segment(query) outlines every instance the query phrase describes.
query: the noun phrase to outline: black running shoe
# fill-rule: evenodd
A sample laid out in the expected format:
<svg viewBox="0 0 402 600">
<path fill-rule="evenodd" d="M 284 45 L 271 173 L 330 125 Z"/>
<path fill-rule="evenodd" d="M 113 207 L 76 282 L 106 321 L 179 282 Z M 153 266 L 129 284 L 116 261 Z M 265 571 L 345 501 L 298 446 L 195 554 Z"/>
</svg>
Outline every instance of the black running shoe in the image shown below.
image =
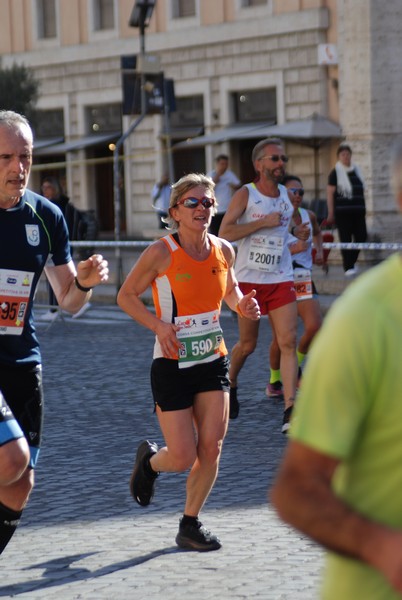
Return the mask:
<svg viewBox="0 0 402 600">
<path fill-rule="evenodd" d="M 176 542 L 179 547 L 187 550 L 204 551 L 213 551 L 221 548 L 220 540 L 203 526 L 201 522 L 197 519 L 196 525 L 182 525 L 182 519 L 180 522 L 179 527 L 179 531 L 176 537 Z"/>
<path fill-rule="evenodd" d="M 130 488 L 131 494 L 137 503 L 142 506 L 147 506 L 152 499 L 154 492 L 154 487 L 155 481 L 159 474 L 155 472 L 154 475 L 149 472 L 149 468 L 145 468 L 145 461 L 158 452 L 158 447 L 156 443 L 147 441 L 143 441 L 139 446 L 137 450 L 136 458 L 132 474 L 130 480 Z"/>
<path fill-rule="evenodd" d="M 239 408 L 240 408 L 238 399 L 237 398 L 237 387 L 230 387 L 230 397 L 229 418 L 231 419 L 235 419 L 238 417 L 239 413 Z"/>
<path fill-rule="evenodd" d="M 284 412 L 283 416 L 283 420 L 282 429 L 281 428 L 282 433 L 287 434 L 288 431 L 290 426 L 290 421 L 292 413 L 293 407 L 294 406 L 289 406 Z"/>
</svg>

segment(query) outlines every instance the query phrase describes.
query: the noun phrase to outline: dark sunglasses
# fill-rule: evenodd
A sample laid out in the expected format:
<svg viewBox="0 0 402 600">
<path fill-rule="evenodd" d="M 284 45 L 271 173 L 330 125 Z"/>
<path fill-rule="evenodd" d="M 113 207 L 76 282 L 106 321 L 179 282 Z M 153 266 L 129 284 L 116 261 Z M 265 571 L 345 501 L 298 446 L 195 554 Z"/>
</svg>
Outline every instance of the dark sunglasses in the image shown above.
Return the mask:
<svg viewBox="0 0 402 600">
<path fill-rule="evenodd" d="M 303 197 L 305 192 L 306 191 L 302 188 L 289 188 L 290 190 L 293 194 L 297 194 L 301 197 Z"/>
<path fill-rule="evenodd" d="M 213 198 L 204 197 L 200 199 L 191 197 L 177 201 L 176 206 L 182 204 L 184 207 L 194 209 L 200 205 L 207 209 L 212 207 L 215 203 L 215 199 Z"/>
<path fill-rule="evenodd" d="M 271 160 L 273 162 L 279 162 L 280 159 L 283 163 L 287 163 L 289 160 L 289 158 L 285 155 L 278 155 L 274 154 L 276 155 L 265 156 L 261 157 L 260 161 L 261 160 L 267 158 Z"/>
</svg>

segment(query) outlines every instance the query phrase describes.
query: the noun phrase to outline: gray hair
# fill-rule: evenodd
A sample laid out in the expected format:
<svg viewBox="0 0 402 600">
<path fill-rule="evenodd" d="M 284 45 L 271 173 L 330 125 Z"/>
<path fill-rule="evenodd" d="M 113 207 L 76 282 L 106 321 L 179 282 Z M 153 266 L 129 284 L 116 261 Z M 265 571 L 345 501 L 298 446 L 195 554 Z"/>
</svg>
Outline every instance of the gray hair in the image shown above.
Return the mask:
<svg viewBox="0 0 402 600">
<path fill-rule="evenodd" d="M 31 127 L 27 118 L 23 115 L 13 111 L 9 110 L 0 110 L 0 125 L 6 126 L 10 128 L 14 128 L 19 125 L 23 125 L 27 127 L 32 132 Z"/>
<path fill-rule="evenodd" d="M 171 191 L 168 216 L 163 218 L 162 221 L 168 225 L 168 229 L 177 230 L 178 228 L 178 223 L 172 216 L 171 209 L 177 205 L 182 196 L 195 187 L 202 186 L 214 195 L 215 183 L 209 176 L 201 173 L 191 173 L 184 176 L 171 186 Z M 213 215 L 215 215 L 217 211 L 217 204 L 216 201 L 212 211 Z"/>
<path fill-rule="evenodd" d="M 281 146 L 283 147 L 283 142 L 280 138 L 274 137 L 270 137 L 272 138 L 267 138 L 257 143 L 252 152 L 252 159 L 253 165 L 256 160 L 257 160 L 262 157 L 263 153 L 262 154 L 262 150 L 264 150 L 266 146 L 272 145 Z"/>
</svg>

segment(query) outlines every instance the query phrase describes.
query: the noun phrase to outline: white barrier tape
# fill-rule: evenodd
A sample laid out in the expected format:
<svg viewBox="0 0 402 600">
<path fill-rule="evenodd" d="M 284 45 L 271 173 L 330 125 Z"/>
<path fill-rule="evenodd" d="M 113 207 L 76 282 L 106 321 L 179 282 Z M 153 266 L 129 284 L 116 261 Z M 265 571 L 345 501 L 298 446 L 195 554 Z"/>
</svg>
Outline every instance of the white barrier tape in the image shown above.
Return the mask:
<svg viewBox="0 0 402 600">
<path fill-rule="evenodd" d="M 328 249 L 335 249 L 352 250 L 398 250 L 402 249 L 402 243 L 323 243 L 323 248 Z"/>
<path fill-rule="evenodd" d="M 323 249 L 365 250 L 402 250 L 402 243 L 331 243 L 323 242 Z M 154 240 L 152 241 L 71 241 L 70 243 L 72 247 L 85 247 L 108 248 L 147 248 Z"/>
<path fill-rule="evenodd" d="M 114 248 L 122 248 L 126 247 L 131 248 L 145 248 L 149 246 L 154 241 L 100 241 L 70 241 L 70 245 L 73 247 L 79 247 Z"/>
</svg>

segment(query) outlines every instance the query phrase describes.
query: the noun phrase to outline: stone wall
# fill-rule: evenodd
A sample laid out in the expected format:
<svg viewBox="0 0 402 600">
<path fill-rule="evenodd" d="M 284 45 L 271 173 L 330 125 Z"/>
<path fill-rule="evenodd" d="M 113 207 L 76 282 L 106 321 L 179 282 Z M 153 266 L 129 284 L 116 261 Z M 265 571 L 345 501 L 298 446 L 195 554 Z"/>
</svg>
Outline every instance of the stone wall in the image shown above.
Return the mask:
<svg viewBox="0 0 402 600">
<path fill-rule="evenodd" d="M 338 4 L 339 20 L 340 84 L 340 118 L 345 132 L 354 152 L 353 158 L 360 166 L 365 176 L 367 187 L 368 224 L 372 235 L 378 236 L 385 241 L 400 241 L 402 237 L 401 221 L 395 218 L 395 207 L 389 183 L 389 163 L 390 147 L 396 135 L 402 134 L 402 113 L 400 109 L 402 89 L 402 45 L 400 41 L 400 32 L 402 24 L 402 6 L 399 0 L 389 0 L 385 3 L 374 0 L 340 0 Z"/>
</svg>

